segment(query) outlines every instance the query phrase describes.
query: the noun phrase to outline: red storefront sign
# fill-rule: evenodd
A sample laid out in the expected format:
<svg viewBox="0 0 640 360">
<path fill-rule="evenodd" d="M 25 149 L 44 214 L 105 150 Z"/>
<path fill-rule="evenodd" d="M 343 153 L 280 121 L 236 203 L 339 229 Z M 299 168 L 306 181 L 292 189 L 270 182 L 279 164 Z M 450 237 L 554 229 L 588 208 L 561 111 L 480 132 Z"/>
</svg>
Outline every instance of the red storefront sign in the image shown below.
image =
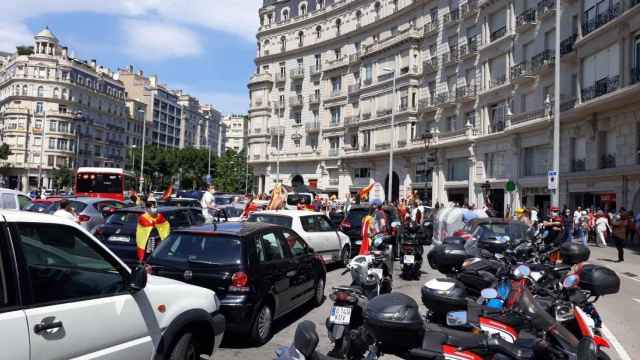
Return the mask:
<svg viewBox="0 0 640 360">
<path fill-rule="evenodd" d="M 308 181 L 310 189 L 311 188 L 315 188 L 313 189 L 317 188 L 317 186 L 318 180 L 316 179 L 310 179 Z"/>
</svg>

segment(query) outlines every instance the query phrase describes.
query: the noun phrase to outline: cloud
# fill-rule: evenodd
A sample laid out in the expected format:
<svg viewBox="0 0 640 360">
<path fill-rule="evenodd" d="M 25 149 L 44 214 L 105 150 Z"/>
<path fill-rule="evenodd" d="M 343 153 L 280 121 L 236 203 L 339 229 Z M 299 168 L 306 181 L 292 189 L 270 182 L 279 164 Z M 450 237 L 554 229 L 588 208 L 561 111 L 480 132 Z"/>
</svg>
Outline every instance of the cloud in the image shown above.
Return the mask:
<svg viewBox="0 0 640 360">
<path fill-rule="evenodd" d="M 200 39 L 197 34 L 183 27 L 160 22 L 128 19 L 121 22 L 121 29 L 125 38 L 125 50 L 131 57 L 150 61 L 193 56 L 198 55 L 202 52 L 202 45 Z"/>
<path fill-rule="evenodd" d="M 0 21 L 0 51 L 4 51 L 12 53 L 16 51 L 16 46 L 21 45 L 31 45 L 33 41 L 33 35 L 29 29 L 25 25 L 20 23 Z"/>
<path fill-rule="evenodd" d="M 201 104 L 209 104 L 214 105 L 215 108 L 225 115 L 232 114 L 245 114 L 248 112 L 249 104 L 249 98 L 248 93 L 215 92 L 194 90 L 192 91 L 185 87 L 187 93 L 198 98 Z"/>
</svg>

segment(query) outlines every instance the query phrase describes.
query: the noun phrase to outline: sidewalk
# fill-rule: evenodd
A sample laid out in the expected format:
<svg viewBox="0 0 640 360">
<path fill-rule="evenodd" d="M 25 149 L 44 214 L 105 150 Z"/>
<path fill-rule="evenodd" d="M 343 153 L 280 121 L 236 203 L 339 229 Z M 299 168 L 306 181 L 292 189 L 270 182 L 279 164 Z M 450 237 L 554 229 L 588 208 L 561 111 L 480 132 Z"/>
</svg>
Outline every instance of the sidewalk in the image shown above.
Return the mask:
<svg viewBox="0 0 640 360">
<path fill-rule="evenodd" d="M 640 281 L 640 249 L 636 247 L 632 248 L 625 248 L 624 255 L 625 261 L 621 263 L 617 263 L 617 250 L 613 244 L 609 244 L 607 248 L 599 248 L 590 244 L 591 255 L 589 261 L 589 262 L 605 266 L 611 268 L 621 275 L 632 278 L 637 281 Z"/>
</svg>

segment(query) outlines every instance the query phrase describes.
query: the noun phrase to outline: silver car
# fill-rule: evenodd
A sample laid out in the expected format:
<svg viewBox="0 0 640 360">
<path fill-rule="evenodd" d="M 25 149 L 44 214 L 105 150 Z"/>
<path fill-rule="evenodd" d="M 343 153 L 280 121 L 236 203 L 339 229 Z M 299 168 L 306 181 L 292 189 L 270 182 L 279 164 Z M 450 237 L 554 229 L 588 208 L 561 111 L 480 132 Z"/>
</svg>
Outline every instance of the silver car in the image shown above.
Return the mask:
<svg viewBox="0 0 640 360">
<path fill-rule="evenodd" d="M 113 212 L 118 209 L 126 207 L 126 204 L 118 200 L 101 198 L 79 197 L 67 199 L 71 202 L 71 206 L 75 209 L 80 225 L 90 232 L 93 233 L 96 227 L 105 223 L 105 219 Z M 59 201 L 56 206 L 49 210 L 53 213 L 59 209 Z"/>
</svg>

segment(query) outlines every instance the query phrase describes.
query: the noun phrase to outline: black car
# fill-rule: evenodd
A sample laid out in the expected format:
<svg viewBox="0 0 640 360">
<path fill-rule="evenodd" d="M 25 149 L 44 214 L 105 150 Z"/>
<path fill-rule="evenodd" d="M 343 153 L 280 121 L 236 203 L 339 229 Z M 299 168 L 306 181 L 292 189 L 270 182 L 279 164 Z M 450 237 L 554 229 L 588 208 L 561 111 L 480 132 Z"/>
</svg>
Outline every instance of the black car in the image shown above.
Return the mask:
<svg viewBox="0 0 640 360">
<path fill-rule="evenodd" d="M 140 207 L 119 209 L 107 218 L 106 222 L 95 230 L 95 236 L 100 240 L 125 262 L 129 265 L 137 264 L 135 235 L 138 218 L 144 213 L 144 209 Z M 169 221 L 172 231 L 176 229 L 203 224 L 205 220 L 200 209 L 190 208 L 168 207 L 159 206 L 158 210 Z"/>
<path fill-rule="evenodd" d="M 248 334 L 255 343 L 264 344 L 271 338 L 273 321 L 309 301 L 317 305 L 323 302 L 326 270 L 322 261 L 297 233 L 284 227 L 262 223 L 233 223 L 229 222 L 188 228 L 175 231 L 154 251 L 148 260 L 148 268 L 153 274 L 175 279 L 214 290 L 221 302 L 221 311 L 225 316 L 228 331 L 238 334 Z"/>
<path fill-rule="evenodd" d="M 162 200 L 158 201 L 158 205 L 161 206 L 188 207 L 201 209 L 201 205 L 200 200 L 191 198 L 181 198 L 177 197 L 175 198 L 171 198 L 166 200 Z"/>
<path fill-rule="evenodd" d="M 362 221 L 368 213 L 370 206 L 368 205 L 354 205 L 349 210 L 340 224 L 339 229 L 349 236 L 352 248 L 351 253 L 353 255 L 357 255 L 362 241 L 361 233 L 362 227 Z M 396 256 L 398 256 L 400 237 L 403 232 L 402 226 L 396 208 L 389 206 L 383 206 L 382 208 L 385 213 L 389 228 L 389 232 L 397 239 L 394 245 Z M 395 228 L 390 225 L 395 223 Z"/>
</svg>

